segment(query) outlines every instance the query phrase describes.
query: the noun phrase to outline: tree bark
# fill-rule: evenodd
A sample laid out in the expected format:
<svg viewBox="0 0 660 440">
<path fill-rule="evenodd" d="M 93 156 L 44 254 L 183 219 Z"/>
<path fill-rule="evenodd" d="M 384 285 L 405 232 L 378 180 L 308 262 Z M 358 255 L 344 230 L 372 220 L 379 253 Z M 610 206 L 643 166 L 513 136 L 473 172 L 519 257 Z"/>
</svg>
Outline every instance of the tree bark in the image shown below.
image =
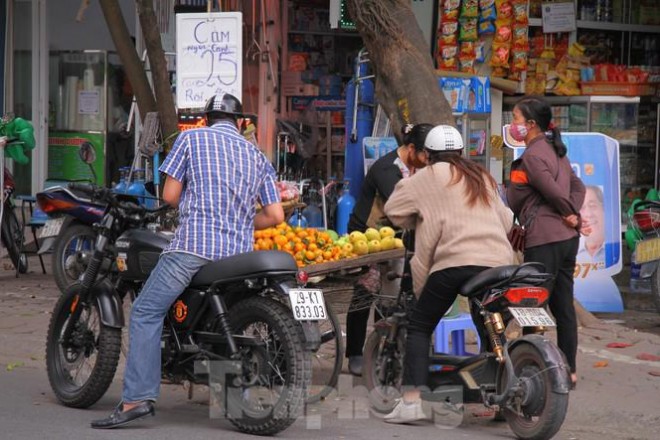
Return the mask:
<svg viewBox="0 0 660 440">
<path fill-rule="evenodd" d="M 137 53 L 132 39 L 125 22 L 118 2 L 114 0 L 100 0 L 100 5 L 107 25 L 114 43 L 115 47 L 124 67 L 127 77 L 131 85 L 137 101 L 138 108 L 142 117 L 148 112 L 156 111 L 156 102 L 141 61 Z"/>
<path fill-rule="evenodd" d="M 153 0 L 136 0 L 138 15 L 151 70 L 162 133 L 165 140 L 172 134 L 178 131 L 178 124 L 169 75 L 167 69 L 167 65 L 155 13 L 153 7 Z"/>
<path fill-rule="evenodd" d="M 574 298 L 574 306 L 576 311 L 576 315 L 578 323 L 578 325 L 586 328 L 593 327 L 600 323 L 600 320 L 595 316 L 584 308 L 578 300 Z"/>
<path fill-rule="evenodd" d="M 423 123 L 456 125 L 451 109 L 439 86 L 428 44 L 425 40 L 408 0 L 349 0 L 349 13 L 353 19 L 369 53 L 369 58 L 376 74 L 376 99 L 389 116 L 395 136 L 400 140 L 400 128 L 407 123 Z"/>
</svg>

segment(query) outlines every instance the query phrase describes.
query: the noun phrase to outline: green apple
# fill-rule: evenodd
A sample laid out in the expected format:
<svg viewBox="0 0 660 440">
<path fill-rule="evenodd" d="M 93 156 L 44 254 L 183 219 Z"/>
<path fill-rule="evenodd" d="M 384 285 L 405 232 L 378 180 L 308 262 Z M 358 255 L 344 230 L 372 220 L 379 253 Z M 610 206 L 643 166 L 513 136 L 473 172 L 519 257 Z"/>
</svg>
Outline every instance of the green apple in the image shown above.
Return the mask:
<svg viewBox="0 0 660 440">
<path fill-rule="evenodd" d="M 326 230 L 326 232 L 329 235 L 333 242 L 337 242 L 339 240 L 339 236 L 337 232 L 331 229 Z"/>
</svg>

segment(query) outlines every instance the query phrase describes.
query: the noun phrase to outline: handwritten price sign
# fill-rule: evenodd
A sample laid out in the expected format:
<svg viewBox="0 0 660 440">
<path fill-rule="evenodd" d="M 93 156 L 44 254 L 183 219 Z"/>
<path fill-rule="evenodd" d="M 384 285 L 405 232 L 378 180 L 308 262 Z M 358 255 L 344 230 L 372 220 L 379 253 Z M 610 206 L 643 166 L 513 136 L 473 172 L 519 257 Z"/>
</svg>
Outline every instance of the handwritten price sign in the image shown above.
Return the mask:
<svg viewBox="0 0 660 440">
<path fill-rule="evenodd" d="M 177 65 L 176 96 L 178 108 L 202 108 L 209 97 L 218 94 L 229 93 L 241 99 L 242 91 L 242 14 L 238 12 L 199 13 L 177 14 L 176 29 Z"/>
</svg>

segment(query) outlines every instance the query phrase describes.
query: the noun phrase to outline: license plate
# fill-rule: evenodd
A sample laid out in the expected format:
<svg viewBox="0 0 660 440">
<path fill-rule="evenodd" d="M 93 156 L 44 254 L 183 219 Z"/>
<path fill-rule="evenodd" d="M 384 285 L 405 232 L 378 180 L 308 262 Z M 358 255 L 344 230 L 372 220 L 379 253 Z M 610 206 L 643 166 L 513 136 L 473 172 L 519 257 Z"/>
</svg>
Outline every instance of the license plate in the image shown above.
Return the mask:
<svg viewBox="0 0 660 440">
<path fill-rule="evenodd" d="M 289 294 L 291 306 L 295 319 L 299 321 L 322 320 L 327 319 L 327 313 L 322 290 L 314 289 L 295 289 L 289 290 Z"/>
<path fill-rule="evenodd" d="M 553 327 L 555 326 L 555 322 L 545 309 L 541 308 L 514 308 L 510 307 L 509 310 L 518 323 L 522 327 L 529 327 L 542 326 Z"/>
<path fill-rule="evenodd" d="M 635 263 L 638 264 L 644 263 L 660 259 L 660 237 L 654 237 L 656 238 L 645 239 L 642 241 L 637 243 L 635 250 Z"/>
<path fill-rule="evenodd" d="M 65 218 L 63 217 L 52 219 L 48 219 L 43 227 L 39 229 L 39 233 L 38 234 L 39 238 L 45 238 L 59 235 L 60 230 L 64 222 Z"/>
</svg>

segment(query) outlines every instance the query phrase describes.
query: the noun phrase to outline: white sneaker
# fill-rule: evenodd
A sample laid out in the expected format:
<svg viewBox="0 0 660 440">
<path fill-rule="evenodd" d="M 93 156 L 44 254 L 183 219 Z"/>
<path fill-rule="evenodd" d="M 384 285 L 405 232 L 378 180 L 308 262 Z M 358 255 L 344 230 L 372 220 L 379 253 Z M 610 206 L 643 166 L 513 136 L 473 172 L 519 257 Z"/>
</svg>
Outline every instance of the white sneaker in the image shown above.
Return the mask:
<svg viewBox="0 0 660 440">
<path fill-rule="evenodd" d="M 428 418 L 423 411 L 421 400 L 411 403 L 405 403 L 402 398 L 397 400 L 397 404 L 391 413 L 384 416 L 384 420 L 386 423 L 405 424 L 428 419 Z"/>
</svg>

